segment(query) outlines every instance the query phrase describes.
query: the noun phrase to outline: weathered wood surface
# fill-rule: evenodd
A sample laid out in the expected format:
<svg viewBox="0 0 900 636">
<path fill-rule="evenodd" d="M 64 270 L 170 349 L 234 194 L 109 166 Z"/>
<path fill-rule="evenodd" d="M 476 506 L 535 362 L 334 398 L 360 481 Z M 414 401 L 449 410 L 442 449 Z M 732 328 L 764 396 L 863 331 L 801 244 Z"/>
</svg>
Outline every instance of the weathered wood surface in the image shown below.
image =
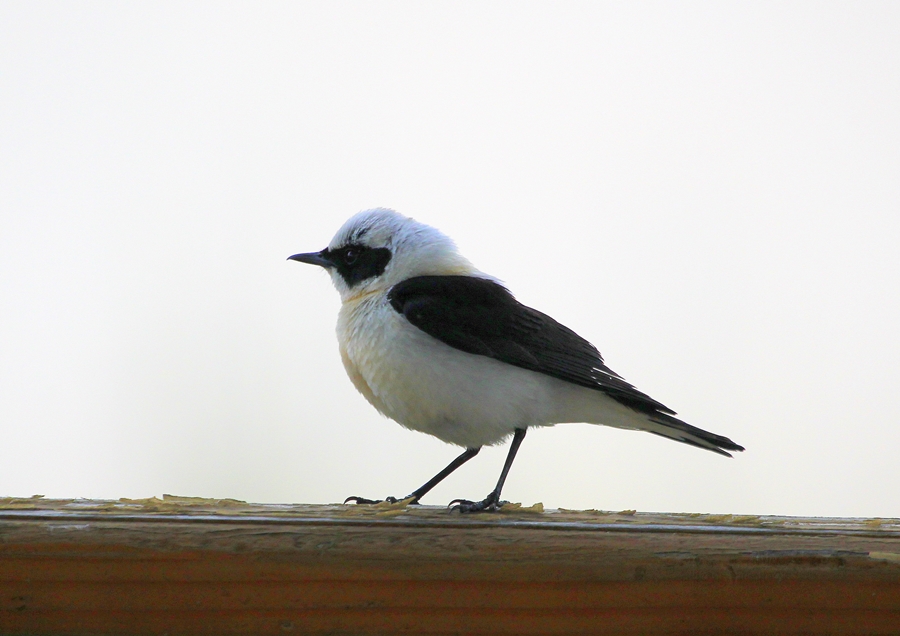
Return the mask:
<svg viewBox="0 0 900 636">
<path fill-rule="evenodd" d="M 251 505 L 236 501 L 171 498 L 112 502 L 0 498 L 0 634 L 422 634 L 763 634 L 900 634 L 900 519 L 810 519 L 781 517 L 516 510 L 502 514 L 464 516 L 437 507 L 375 506 Z"/>
</svg>

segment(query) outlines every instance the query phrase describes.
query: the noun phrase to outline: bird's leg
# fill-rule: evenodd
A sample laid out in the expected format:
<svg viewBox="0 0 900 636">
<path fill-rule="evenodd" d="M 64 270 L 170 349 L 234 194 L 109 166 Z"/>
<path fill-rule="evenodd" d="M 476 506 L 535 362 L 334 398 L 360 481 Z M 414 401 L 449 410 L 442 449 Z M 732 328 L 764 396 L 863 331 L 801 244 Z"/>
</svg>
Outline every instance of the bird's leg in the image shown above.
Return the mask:
<svg viewBox="0 0 900 636">
<path fill-rule="evenodd" d="M 505 463 L 496 487 L 483 501 L 477 502 L 462 499 L 458 499 L 450 502 L 449 506 L 454 510 L 458 510 L 462 513 L 478 512 L 485 511 L 498 511 L 504 502 L 500 502 L 500 495 L 507 476 L 516 455 L 519 447 L 525 436 L 527 430 L 516 428 Z"/>
<path fill-rule="evenodd" d="M 415 503 L 444 479 L 462 465 L 478 454 L 480 447 L 468 448 L 441 471 L 426 483 L 409 495 Z"/>
<path fill-rule="evenodd" d="M 441 471 L 430 480 L 405 498 L 404 500 L 412 498 L 412 504 L 417 504 L 420 498 L 422 497 L 463 464 L 479 453 L 480 447 L 475 448 L 468 448 Z M 396 504 L 399 500 L 394 497 L 388 497 L 383 500 L 372 500 L 355 496 L 350 496 L 344 502 L 345 504 L 351 501 L 358 504 L 373 504 L 385 501 Z"/>
</svg>

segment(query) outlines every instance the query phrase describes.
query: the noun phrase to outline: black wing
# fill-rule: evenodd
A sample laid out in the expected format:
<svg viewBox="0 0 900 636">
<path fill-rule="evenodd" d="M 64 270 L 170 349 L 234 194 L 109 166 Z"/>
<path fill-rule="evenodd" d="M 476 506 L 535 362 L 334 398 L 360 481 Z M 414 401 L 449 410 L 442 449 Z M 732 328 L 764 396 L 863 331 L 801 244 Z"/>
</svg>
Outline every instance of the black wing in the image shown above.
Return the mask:
<svg viewBox="0 0 900 636">
<path fill-rule="evenodd" d="M 590 343 L 550 317 L 518 302 L 506 288 L 491 280 L 467 276 L 420 276 L 401 282 L 390 290 L 388 298 L 394 309 L 405 316 L 416 327 L 448 345 L 469 353 L 486 356 L 513 365 L 606 393 L 615 400 L 638 411 L 652 415 L 674 412 L 635 388 L 606 366 L 599 351 Z"/>
</svg>

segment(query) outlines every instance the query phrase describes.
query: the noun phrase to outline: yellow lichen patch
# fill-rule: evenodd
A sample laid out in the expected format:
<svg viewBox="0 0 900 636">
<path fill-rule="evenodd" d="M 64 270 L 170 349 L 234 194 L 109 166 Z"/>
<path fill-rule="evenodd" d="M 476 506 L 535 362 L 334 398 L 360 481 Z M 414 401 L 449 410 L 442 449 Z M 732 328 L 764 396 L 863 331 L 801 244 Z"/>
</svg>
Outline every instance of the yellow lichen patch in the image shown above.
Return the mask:
<svg viewBox="0 0 900 636">
<path fill-rule="evenodd" d="M 585 514 L 601 516 L 608 516 L 614 514 L 613 512 L 596 509 L 591 509 L 579 510 L 575 509 L 557 508 L 558 512 L 563 513 L 581 514 Z"/>
<path fill-rule="evenodd" d="M 358 516 L 373 515 L 375 512 L 372 505 L 360 504 L 355 504 L 351 505 L 345 505 L 339 510 L 338 514 L 345 516 Z"/>
<path fill-rule="evenodd" d="M 542 502 L 538 502 L 528 507 L 523 507 L 521 503 L 505 503 L 500 509 L 500 513 L 537 513 L 539 514 L 544 512 L 544 507 Z"/>
<path fill-rule="evenodd" d="M 0 508 L 5 509 L 34 509 L 40 500 L 44 498 L 44 495 L 34 495 L 28 498 L 10 497 L 0 498 Z"/>
<path fill-rule="evenodd" d="M 760 521 L 760 516 L 756 515 L 746 515 L 744 516 L 734 516 L 730 521 L 730 523 L 737 524 L 758 524 Z"/>
<path fill-rule="evenodd" d="M 383 501 L 373 504 L 360 504 L 344 505 L 343 513 L 349 515 L 360 515 L 373 514 L 380 517 L 388 517 L 397 515 L 407 511 L 408 506 L 412 504 L 414 500 L 413 496 L 396 502 Z"/>
<path fill-rule="evenodd" d="M 121 498 L 118 500 L 120 503 L 137 505 L 155 505 L 164 504 L 163 500 L 153 496 L 152 497 L 146 498 L 133 499 L 129 498 Z"/>
<path fill-rule="evenodd" d="M 626 510 L 619 511 L 619 512 L 615 514 L 626 516 L 633 516 L 637 513 L 635 509 L 626 509 Z"/>
<path fill-rule="evenodd" d="M 409 498 L 394 502 L 386 501 L 382 501 L 375 504 L 370 504 L 373 509 L 381 511 L 388 510 L 402 510 L 412 503 L 414 499 L 413 497 L 409 497 Z"/>
<path fill-rule="evenodd" d="M 166 503 L 194 506 L 198 505 L 203 506 L 221 506 L 228 507 L 245 506 L 249 504 L 245 501 L 228 498 L 221 499 L 170 495 L 171 494 L 163 494 L 163 501 Z"/>
<path fill-rule="evenodd" d="M 396 516 L 407 513 L 409 511 L 405 508 L 401 508 L 399 509 L 395 509 L 383 510 L 375 513 L 375 516 L 381 518 L 388 518 Z"/>
<path fill-rule="evenodd" d="M 882 526 L 883 520 L 878 518 L 867 519 L 864 523 L 867 527 L 874 528 L 879 528 Z"/>
<path fill-rule="evenodd" d="M 146 512 L 177 512 L 187 510 L 195 510 L 205 508 L 214 513 L 222 513 L 219 509 L 224 508 L 234 509 L 240 507 L 246 507 L 251 505 L 242 500 L 180 496 L 164 494 L 162 498 L 154 497 L 134 499 L 128 498 L 120 498 L 116 504 L 131 506 L 139 506 Z"/>
</svg>

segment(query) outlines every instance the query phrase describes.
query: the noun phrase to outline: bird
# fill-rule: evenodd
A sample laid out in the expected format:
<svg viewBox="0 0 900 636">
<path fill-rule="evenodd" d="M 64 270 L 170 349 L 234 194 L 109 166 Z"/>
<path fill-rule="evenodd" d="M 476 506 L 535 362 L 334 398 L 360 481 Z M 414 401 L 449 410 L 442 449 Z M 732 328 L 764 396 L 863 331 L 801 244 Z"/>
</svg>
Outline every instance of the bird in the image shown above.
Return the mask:
<svg viewBox="0 0 900 636">
<path fill-rule="evenodd" d="M 512 440 L 496 487 L 482 500 L 455 499 L 448 505 L 462 513 L 491 512 L 502 508 L 501 491 L 528 428 L 578 422 L 644 431 L 729 457 L 744 448 L 730 439 L 693 426 L 675 417 L 676 412 L 640 391 L 607 366 L 597 347 L 547 315 L 520 303 L 500 280 L 479 270 L 459 252 L 453 240 L 439 230 L 385 207 L 360 211 L 345 222 L 324 250 L 290 255 L 289 260 L 319 266 L 327 270 L 342 300 L 336 328 L 341 360 L 353 385 L 379 413 L 414 431 L 428 434 L 465 450 L 434 477 L 403 499 L 415 503 L 456 469 L 476 456 L 482 448 Z M 352 496 L 343 503 L 369 504 L 400 501 L 394 496 L 381 500 Z"/>
</svg>

